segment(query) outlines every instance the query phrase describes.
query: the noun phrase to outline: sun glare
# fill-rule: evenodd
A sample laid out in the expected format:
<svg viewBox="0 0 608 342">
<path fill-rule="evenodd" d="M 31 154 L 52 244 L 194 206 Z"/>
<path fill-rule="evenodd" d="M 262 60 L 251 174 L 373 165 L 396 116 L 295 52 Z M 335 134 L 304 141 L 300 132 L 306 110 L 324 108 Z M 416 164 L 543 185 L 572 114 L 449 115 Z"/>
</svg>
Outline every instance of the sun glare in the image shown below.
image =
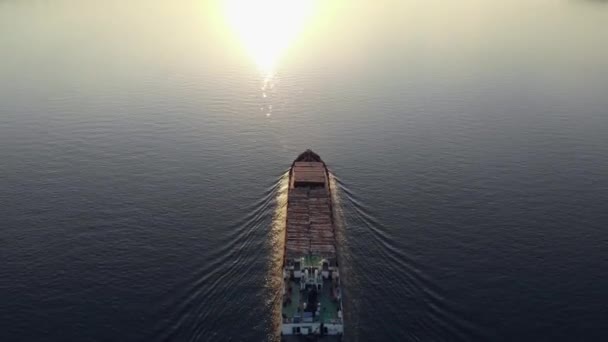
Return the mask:
<svg viewBox="0 0 608 342">
<path fill-rule="evenodd" d="M 240 38 L 248 52 L 254 60 L 261 72 L 268 76 L 274 73 L 278 61 L 284 54 L 289 46 L 302 30 L 313 9 L 315 0 L 225 0 L 225 11 L 228 22 Z"/>
</svg>

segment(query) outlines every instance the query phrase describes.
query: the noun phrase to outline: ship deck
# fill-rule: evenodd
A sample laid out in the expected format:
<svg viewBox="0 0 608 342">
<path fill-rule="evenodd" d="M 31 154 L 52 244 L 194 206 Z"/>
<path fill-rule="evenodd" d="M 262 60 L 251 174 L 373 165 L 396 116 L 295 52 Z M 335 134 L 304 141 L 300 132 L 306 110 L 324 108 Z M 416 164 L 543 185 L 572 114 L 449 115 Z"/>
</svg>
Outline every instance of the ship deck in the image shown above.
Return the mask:
<svg viewBox="0 0 608 342">
<path fill-rule="evenodd" d="M 339 309 L 339 300 L 336 298 L 335 287 L 330 279 L 323 282 L 323 287 L 319 297 L 319 301 L 321 306 L 320 317 L 315 317 L 313 322 L 332 323 L 339 319 L 338 313 Z M 283 306 L 282 312 L 284 316 L 290 319 L 302 317 L 302 310 L 303 304 L 307 302 L 306 291 L 300 291 L 298 282 L 291 280 L 286 284 L 287 288 L 287 296 L 289 299 L 286 305 Z"/>
<path fill-rule="evenodd" d="M 336 255 L 334 229 L 332 222 L 330 196 L 326 172 L 324 164 L 320 162 L 295 162 L 292 171 L 292 177 L 288 200 L 286 243 L 286 252 L 285 257 L 289 259 L 311 255 L 324 257 L 335 261 Z M 303 183 L 308 185 L 299 187 Z"/>
<path fill-rule="evenodd" d="M 342 335 L 343 331 L 341 292 L 332 209 L 329 174 L 324 162 L 314 152 L 307 150 L 296 159 L 291 168 L 288 194 L 283 279 L 282 323 L 281 332 L 284 337 L 294 335 L 323 337 L 327 335 Z"/>
</svg>

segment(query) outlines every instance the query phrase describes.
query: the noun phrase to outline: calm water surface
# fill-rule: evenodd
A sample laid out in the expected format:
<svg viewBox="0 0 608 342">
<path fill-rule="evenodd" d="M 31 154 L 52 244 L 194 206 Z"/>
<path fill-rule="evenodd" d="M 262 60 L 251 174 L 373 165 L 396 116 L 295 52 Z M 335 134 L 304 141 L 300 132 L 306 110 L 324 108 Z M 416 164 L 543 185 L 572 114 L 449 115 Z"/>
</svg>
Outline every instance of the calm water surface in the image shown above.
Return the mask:
<svg viewBox="0 0 608 342">
<path fill-rule="evenodd" d="M 326 1 L 302 8 L 259 9 L 209 1 L 22 1 L 0 0 L 0 341 L 259 341 L 276 339 L 282 210 L 285 200 L 284 173 L 295 156 L 310 146 L 326 160 L 335 175 L 343 220 L 340 239 L 344 270 L 347 341 L 596 341 L 608 339 L 608 32 L 608 2 L 579 0 L 495 1 Z"/>
</svg>

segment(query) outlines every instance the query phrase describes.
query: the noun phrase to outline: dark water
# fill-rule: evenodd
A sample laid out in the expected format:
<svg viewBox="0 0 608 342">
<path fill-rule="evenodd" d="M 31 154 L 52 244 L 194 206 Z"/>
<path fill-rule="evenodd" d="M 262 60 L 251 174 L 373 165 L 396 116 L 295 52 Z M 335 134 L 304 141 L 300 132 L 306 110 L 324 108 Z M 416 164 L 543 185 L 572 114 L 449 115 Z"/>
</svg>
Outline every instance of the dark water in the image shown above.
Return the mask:
<svg viewBox="0 0 608 342">
<path fill-rule="evenodd" d="M 284 184 L 281 179 L 294 157 L 308 146 L 320 154 L 335 173 L 343 219 L 340 241 L 346 278 L 347 341 L 599 341 L 608 339 L 608 35 L 608 5 L 601 1 L 465 1 L 452 4 L 436 1 L 328 1 L 317 7 L 297 40 L 272 66 L 274 76 L 265 80 L 253 59 L 265 56 L 264 39 L 248 43 L 263 46 L 251 57 L 225 23 L 220 4 L 213 2 L 9 1 L 0 1 L 0 341 L 259 341 L 276 339 L 277 283 Z"/>
</svg>

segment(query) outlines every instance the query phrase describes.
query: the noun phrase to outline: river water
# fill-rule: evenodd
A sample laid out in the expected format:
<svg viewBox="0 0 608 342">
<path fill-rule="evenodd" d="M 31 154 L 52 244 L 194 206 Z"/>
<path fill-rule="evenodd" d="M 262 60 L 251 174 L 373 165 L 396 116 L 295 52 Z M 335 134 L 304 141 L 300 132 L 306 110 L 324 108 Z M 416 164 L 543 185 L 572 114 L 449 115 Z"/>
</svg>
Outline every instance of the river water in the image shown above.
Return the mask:
<svg viewBox="0 0 608 342">
<path fill-rule="evenodd" d="M 340 210 L 340 248 L 344 270 L 347 341 L 596 341 L 608 339 L 608 121 L 608 2 L 579 0 L 493 1 L 332 1 L 288 4 L 278 1 L 22 1 L 0 1 L 0 341 L 260 341 L 277 339 L 278 285 L 286 170 L 297 155 L 308 147 L 319 153 L 333 171 Z"/>
</svg>

